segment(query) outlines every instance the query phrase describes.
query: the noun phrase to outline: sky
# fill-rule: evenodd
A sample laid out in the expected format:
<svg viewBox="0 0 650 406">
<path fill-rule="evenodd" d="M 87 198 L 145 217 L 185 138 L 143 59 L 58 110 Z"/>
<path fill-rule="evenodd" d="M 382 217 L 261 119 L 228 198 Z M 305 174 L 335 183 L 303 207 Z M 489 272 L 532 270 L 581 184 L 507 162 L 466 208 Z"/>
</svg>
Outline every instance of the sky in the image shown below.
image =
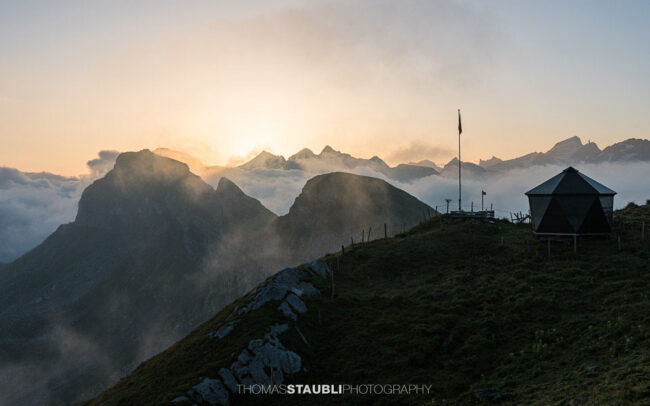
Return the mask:
<svg viewBox="0 0 650 406">
<path fill-rule="evenodd" d="M 629 138 L 647 138 L 650 133 L 650 1 L 477 1 L 371 0 L 349 1 L 321 1 L 275 0 L 234 2 L 162 0 L 124 1 L 28 1 L 0 2 L 0 165 L 27 171 L 47 171 L 70 176 L 87 172 L 86 162 L 102 150 L 126 151 L 160 147 L 182 149 L 210 164 L 233 164 L 263 149 L 288 156 L 307 146 L 317 152 L 327 145 L 360 157 L 381 156 L 391 163 L 429 158 L 443 164 L 457 152 L 457 108 L 463 113 L 463 159 L 474 161 L 494 155 L 504 159 L 550 148 L 555 142 L 576 135 L 604 146 Z"/>
</svg>

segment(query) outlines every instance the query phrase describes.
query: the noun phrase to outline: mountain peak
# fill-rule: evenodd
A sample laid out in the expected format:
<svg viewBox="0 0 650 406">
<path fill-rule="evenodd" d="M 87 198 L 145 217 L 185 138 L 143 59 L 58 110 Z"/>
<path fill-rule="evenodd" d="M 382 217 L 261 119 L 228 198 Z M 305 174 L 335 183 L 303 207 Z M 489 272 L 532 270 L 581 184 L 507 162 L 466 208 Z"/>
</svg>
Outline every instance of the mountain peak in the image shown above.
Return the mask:
<svg viewBox="0 0 650 406">
<path fill-rule="evenodd" d="M 277 155 L 275 155 L 265 150 L 263 150 L 256 156 L 259 157 L 277 157 Z"/>
<path fill-rule="evenodd" d="M 117 157 L 114 169 L 85 189 L 80 199 L 75 223 L 89 225 L 109 229 L 125 229 L 144 228 L 144 225 L 155 227 L 163 213 L 181 216 L 186 212 L 175 210 L 186 203 L 192 204 L 195 213 L 200 213 L 203 209 L 207 214 L 215 191 L 197 176 L 191 173 L 187 164 L 168 158 L 157 155 L 147 149 L 136 152 L 124 152 Z"/>
<path fill-rule="evenodd" d="M 192 172 L 199 174 L 205 170 L 205 165 L 197 158 L 185 152 L 172 149 L 168 148 L 164 148 L 160 147 L 162 148 L 157 148 L 152 152 L 156 155 L 172 159 L 181 162 L 186 163 Z"/>
<path fill-rule="evenodd" d="M 256 157 L 240 166 L 240 168 L 248 170 L 260 168 L 267 169 L 280 169 L 284 167 L 286 163 L 285 157 L 279 155 L 275 155 L 271 153 L 264 150 L 265 151 L 260 152 Z"/>
<path fill-rule="evenodd" d="M 122 153 L 117 157 L 115 162 L 114 171 L 108 172 L 120 173 L 124 171 L 128 171 L 131 177 L 135 176 L 142 177 L 148 177 L 158 175 L 162 173 L 169 177 L 180 177 L 190 175 L 189 168 L 187 164 L 171 158 L 160 156 L 146 149 L 136 152 L 128 152 Z"/>
<path fill-rule="evenodd" d="M 293 161 L 299 159 L 310 159 L 316 157 L 316 153 L 315 155 L 309 148 L 304 148 L 298 152 L 290 157 L 289 156 L 288 160 Z"/>
<path fill-rule="evenodd" d="M 256 199 L 246 194 L 233 182 L 225 177 L 221 177 L 216 190 L 216 194 L 221 209 L 221 213 L 226 224 L 230 224 L 241 225 L 246 223 L 250 225 L 255 224 L 255 228 L 261 227 L 276 216 L 267 209 Z"/>
<path fill-rule="evenodd" d="M 566 152 L 573 151 L 583 146 L 581 139 L 577 136 L 573 136 L 557 143 L 546 153 Z"/>
<path fill-rule="evenodd" d="M 491 157 L 491 158 L 487 160 L 482 160 L 482 158 L 479 162 L 479 166 L 486 167 L 492 166 L 497 164 L 503 162 L 503 160 L 494 156 Z"/>
<path fill-rule="evenodd" d="M 217 194 L 232 192 L 241 193 L 243 194 L 243 191 L 233 182 L 224 176 L 225 177 L 221 177 L 218 183 L 216 190 Z"/>
<path fill-rule="evenodd" d="M 309 241 L 309 235 L 315 236 L 322 229 L 348 228 L 352 230 L 357 230 L 372 225 L 373 230 L 386 222 L 394 225 L 417 222 L 424 212 L 433 210 L 428 206 L 406 192 L 391 185 L 382 179 L 343 172 L 333 172 L 316 176 L 307 181 L 299 195 L 290 209 L 288 217 L 298 224 L 301 231 L 294 234 L 305 241 Z M 344 237 L 349 238 L 349 230 Z M 359 213 L 364 213 L 364 220 Z"/>
<path fill-rule="evenodd" d="M 334 150 L 331 146 L 327 145 L 323 148 L 323 149 L 320 154 L 329 153 L 339 153 L 339 151 Z"/>
</svg>

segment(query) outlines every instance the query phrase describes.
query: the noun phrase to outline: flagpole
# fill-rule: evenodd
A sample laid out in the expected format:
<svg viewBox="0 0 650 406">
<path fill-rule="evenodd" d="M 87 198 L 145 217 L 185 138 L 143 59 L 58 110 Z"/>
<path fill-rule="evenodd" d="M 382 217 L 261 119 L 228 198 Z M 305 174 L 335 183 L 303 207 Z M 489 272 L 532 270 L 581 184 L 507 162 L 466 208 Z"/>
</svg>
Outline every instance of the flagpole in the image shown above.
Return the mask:
<svg viewBox="0 0 650 406">
<path fill-rule="evenodd" d="M 458 156 L 459 176 L 459 196 L 458 200 L 459 206 L 458 210 L 462 212 L 462 202 L 461 198 L 462 194 L 461 190 L 461 142 L 460 138 L 462 130 L 460 113 L 460 109 L 458 109 L 459 124 L 458 131 L 459 129 L 458 142 L 458 146 L 459 152 Z"/>
</svg>

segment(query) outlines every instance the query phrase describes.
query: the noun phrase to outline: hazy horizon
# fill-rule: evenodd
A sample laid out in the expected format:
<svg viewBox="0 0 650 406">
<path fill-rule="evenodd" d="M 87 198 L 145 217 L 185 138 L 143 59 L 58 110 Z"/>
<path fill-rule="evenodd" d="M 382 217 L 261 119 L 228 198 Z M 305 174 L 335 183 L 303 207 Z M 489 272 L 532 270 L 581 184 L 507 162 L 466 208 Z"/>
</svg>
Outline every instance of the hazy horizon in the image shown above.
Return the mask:
<svg viewBox="0 0 650 406">
<path fill-rule="evenodd" d="M 162 146 L 187 151 L 208 164 L 223 165 L 263 149 L 286 156 L 306 147 L 318 152 L 326 144 L 359 157 L 379 156 L 394 164 L 397 156 L 446 162 L 456 154 L 456 108 L 463 111 L 463 159 L 474 162 L 494 155 L 504 159 L 550 148 L 556 141 L 576 135 L 602 146 L 629 138 L 649 138 L 650 58 L 641 50 L 650 48 L 650 4 L 640 1 L 617 3 L 603 1 L 547 2 L 476 1 L 308 1 L 288 0 L 233 2 L 192 1 L 188 4 L 165 0 L 136 2 L 24 2 L 0 4 L 0 165 L 27 171 L 77 175 L 84 172 L 86 160 L 102 149 L 129 151 Z"/>
<path fill-rule="evenodd" d="M 341 153 L 351 153 L 348 151 L 326 143 L 320 148 L 314 148 L 304 147 L 286 154 L 276 153 L 274 148 L 267 146 L 266 148 L 254 149 L 241 156 L 229 156 L 225 162 L 220 164 L 200 159 L 203 154 L 180 148 L 171 148 L 165 145 L 144 147 L 133 150 L 119 151 L 107 148 L 98 150 L 94 155 L 99 155 L 99 157 L 88 156 L 79 158 L 84 165 L 84 169 L 76 173 L 60 173 L 48 171 L 44 169 L 26 170 L 22 168 L 5 165 L 0 162 L 0 168 L 15 169 L 25 173 L 44 173 L 58 175 L 73 178 L 82 178 L 86 177 L 95 178 L 101 176 L 111 169 L 117 155 L 124 152 L 133 152 L 145 149 L 152 151 L 165 149 L 186 154 L 188 159 L 196 159 L 206 166 L 220 166 L 226 168 L 234 168 L 251 160 L 263 152 L 268 152 L 286 159 L 304 149 L 308 149 L 318 155 L 326 147 L 330 147 Z M 377 156 L 391 166 L 396 166 L 400 164 L 414 163 L 425 160 L 429 160 L 442 168 L 450 161 L 458 158 L 458 151 L 449 150 L 445 159 L 432 157 L 439 156 L 440 152 L 432 153 L 428 150 L 443 151 L 445 149 L 434 146 L 427 146 L 416 143 L 391 151 L 386 157 L 377 154 L 351 155 L 356 158 L 368 159 L 372 157 Z M 545 153 L 558 143 L 573 137 L 558 139 L 545 147 L 538 150 L 532 150 L 510 157 L 501 156 L 488 152 L 474 160 L 466 159 L 463 153 L 462 161 L 477 164 L 482 160 L 487 160 L 494 157 L 504 160 L 517 158 L 532 153 Z M 615 140 L 608 145 L 597 145 L 601 150 L 610 145 L 630 139 L 629 138 Z M 579 137 L 583 145 L 594 141 L 589 139 L 585 140 Z M 176 158 L 184 163 L 184 159 Z"/>
</svg>

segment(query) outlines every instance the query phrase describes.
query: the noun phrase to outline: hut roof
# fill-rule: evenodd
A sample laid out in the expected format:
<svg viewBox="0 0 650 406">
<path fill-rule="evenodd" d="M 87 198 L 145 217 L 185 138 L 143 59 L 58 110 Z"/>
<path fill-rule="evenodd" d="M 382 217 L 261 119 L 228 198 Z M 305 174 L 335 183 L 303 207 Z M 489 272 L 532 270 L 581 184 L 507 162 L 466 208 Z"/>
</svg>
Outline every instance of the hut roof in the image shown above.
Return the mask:
<svg viewBox="0 0 650 406">
<path fill-rule="evenodd" d="M 527 196 L 544 195 L 614 195 L 617 193 L 576 170 L 572 167 L 568 167 L 567 169 L 525 193 Z"/>
</svg>

